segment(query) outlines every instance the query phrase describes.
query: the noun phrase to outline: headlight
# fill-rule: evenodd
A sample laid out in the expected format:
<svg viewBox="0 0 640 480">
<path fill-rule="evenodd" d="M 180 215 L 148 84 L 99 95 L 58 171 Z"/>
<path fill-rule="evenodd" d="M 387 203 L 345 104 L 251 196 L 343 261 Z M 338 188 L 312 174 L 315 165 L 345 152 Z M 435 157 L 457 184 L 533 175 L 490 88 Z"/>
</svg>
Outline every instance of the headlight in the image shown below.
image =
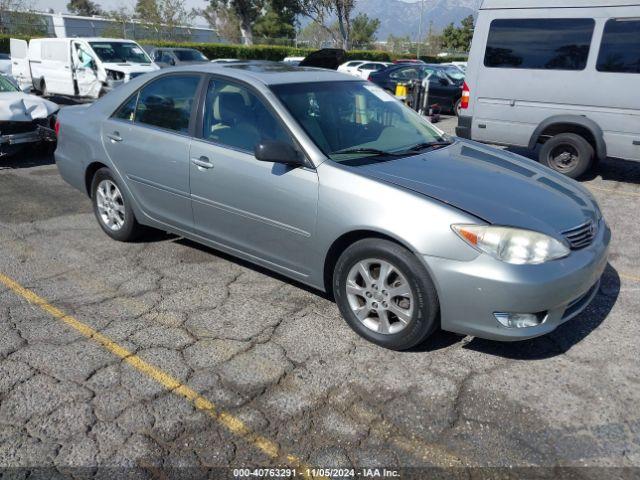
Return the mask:
<svg viewBox="0 0 640 480">
<path fill-rule="evenodd" d="M 570 249 L 566 244 L 547 235 L 532 231 L 507 227 L 468 225 L 452 225 L 452 229 L 466 242 L 475 248 L 494 257 L 499 260 L 507 263 L 520 265 L 527 264 L 540 264 L 565 257 L 570 254 Z"/>
</svg>

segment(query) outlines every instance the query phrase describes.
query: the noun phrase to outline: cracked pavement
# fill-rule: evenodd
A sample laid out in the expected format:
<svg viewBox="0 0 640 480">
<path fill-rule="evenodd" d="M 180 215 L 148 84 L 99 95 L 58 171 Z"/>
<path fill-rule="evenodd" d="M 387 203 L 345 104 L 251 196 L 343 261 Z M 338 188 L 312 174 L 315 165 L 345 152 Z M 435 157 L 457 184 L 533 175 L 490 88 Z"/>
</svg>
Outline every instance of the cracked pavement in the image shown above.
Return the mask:
<svg viewBox="0 0 640 480">
<path fill-rule="evenodd" d="M 367 343 L 350 331 L 330 299 L 264 270 L 189 241 L 158 232 L 135 244 L 115 243 L 102 233 L 92 214 L 89 199 L 62 182 L 51 159 L 33 154 L 27 157 L 0 160 L 0 271 L 195 391 L 289 453 L 316 467 L 528 467 L 640 467 L 640 359 L 638 343 L 640 303 L 640 227 L 633 222 L 640 207 L 640 163 L 607 161 L 585 184 L 598 198 L 614 235 L 610 264 L 595 302 L 583 313 L 547 337 L 512 345 L 440 333 L 419 349 L 408 353 L 390 352 Z M 61 472 L 73 467 L 137 467 L 152 471 L 159 468 L 255 467 L 280 464 L 197 408 L 86 337 L 0 285 L 0 467 L 54 467 Z M 456 123 L 447 119 L 440 126 L 450 130 Z"/>
</svg>

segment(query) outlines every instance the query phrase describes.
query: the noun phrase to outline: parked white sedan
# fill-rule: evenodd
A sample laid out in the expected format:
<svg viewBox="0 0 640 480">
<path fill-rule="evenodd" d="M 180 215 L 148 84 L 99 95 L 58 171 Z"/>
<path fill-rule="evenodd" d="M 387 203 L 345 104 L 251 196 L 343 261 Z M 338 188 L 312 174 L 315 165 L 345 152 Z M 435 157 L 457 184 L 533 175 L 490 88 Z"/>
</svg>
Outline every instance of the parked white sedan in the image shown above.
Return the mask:
<svg viewBox="0 0 640 480">
<path fill-rule="evenodd" d="M 385 69 L 393 64 L 389 62 L 368 62 L 358 66 L 356 72 L 357 72 L 356 76 L 363 78 L 364 80 L 368 80 L 370 74 L 374 72 L 380 71 Z"/>
<path fill-rule="evenodd" d="M 337 70 L 338 72 L 345 73 L 356 76 L 359 76 L 357 69 L 362 65 L 369 62 L 365 60 L 351 60 L 339 66 Z"/>
</svg>

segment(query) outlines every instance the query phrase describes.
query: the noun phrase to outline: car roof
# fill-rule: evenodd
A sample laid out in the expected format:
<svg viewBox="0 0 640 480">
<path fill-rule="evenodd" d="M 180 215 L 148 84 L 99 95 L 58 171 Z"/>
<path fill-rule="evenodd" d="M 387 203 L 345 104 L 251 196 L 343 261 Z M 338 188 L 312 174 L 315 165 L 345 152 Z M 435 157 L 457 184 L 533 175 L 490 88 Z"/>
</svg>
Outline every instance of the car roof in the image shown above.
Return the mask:
<svg viewBox="0 0 640 480">
<path fill-rule="evenodd" d="M 245 61 L 237 63 L 209 63 L 175 68 L 171 71 L 197 71 L 205 73 L 216 73 L 231 76 L 249 82 L 259 82 L 266 85 L 273 85 L 293 83 L 304 83 L 328 81 L 358 81 L 362 83 L 362 79 L 331 70 L 309 67 L 301 67 L 289 65 L 281 62 L 261 61 Z"/>
<path fill-rule="evenodd" d="M 528 9 L 551 8 L 610 7 L 613 3 L 617 6 L 640 6 L 640 0 L 616 0 L 613 2 L 610 0 L 568 0 L 560 2 L 557 0 L 484 0 L 480 9 L 482 10 L 499 9 Z"/>
</svg>

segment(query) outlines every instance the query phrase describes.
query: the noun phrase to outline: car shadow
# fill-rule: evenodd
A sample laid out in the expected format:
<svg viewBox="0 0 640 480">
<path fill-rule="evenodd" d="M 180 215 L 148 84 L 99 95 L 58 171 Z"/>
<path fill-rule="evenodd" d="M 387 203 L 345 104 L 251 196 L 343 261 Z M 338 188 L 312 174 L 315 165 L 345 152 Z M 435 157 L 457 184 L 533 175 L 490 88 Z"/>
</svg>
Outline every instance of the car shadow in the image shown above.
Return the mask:
<svg viewBox="0 0 640 480">
<path fill-rule="evenodd" d="M 195 242 L 183 237 L 177 237 L 173 242 L 202 252 L 211 255 L 213 255 L 221 259 L 264 275 L 306 291 L 329 301 L 334 302 L 333 298 L 328 294 L 307 285 L 275 272 L 250 262 L 215 249 Z M 157 240 L 167 239 L 172 234 L 166 234 Z"/>
<path fill-rule="evenodd" d="M 36 147 L 25 147 L 24 149 L 10 154 L 0 156 L 0 170 L 30 168 L 51 165 L 55 164 L 55 160 L 53 154 L 46 153 Z"/>
<path fill-rule="evenodd" d="M 514 343 L 493 341 L 475 338 L 464 346 L 464 348 L 486 354 L 510 359 L 523 360 L 539 360 L 551 358 L 566 353 L 583 340 L 602 324 L 608 316 L 616 302 L 619 295 L 621 283 L 618 273 L 612 266 L 608 265 L 603 276 L 599 292 L 589 307 L 579 315 L 559 327 L 553 332 L 542 337 Z"/>
<path fill-rule="evenodd" d="M 579 343 L 603 323 L 609 314 L 616 302 L 619 295 L 621 283 L 618 273 L 612 266 L 608 265 L 603 276 L 599 292 L 591 304 L 586 310 L 551 333 L 542 337 L 519 342 L 500 342 L 475 338 L 466 343 L 463 348 L 505 358 L 521 360 L 538 360 L 550 358 L 563 354 Z M 335 303 L 331 295 L 252 263 L 182 237 L 177 237 L 170 234 L 159 234 L 154 238 L 146 237 L 146 241 L 173 241 L 179 244 L 219 258 L 296 287 L 329 301 Z M 427 353 L 445 349 L 463 341 L 467 336 L 439 330 L 423 343 L 407 351 L 407 353 Z"/>
</svg>

